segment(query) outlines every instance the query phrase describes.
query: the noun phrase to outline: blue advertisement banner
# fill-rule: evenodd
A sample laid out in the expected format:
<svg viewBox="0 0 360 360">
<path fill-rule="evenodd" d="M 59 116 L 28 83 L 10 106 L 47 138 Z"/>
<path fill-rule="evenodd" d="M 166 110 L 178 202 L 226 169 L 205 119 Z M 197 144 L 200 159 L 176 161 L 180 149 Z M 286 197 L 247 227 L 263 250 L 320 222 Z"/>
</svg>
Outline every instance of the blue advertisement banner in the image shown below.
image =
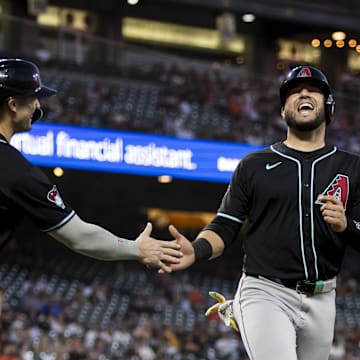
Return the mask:
<svg viewBox="0 0 360 360">
<path fill-rule="evenodd" d="M 125 132 L 102 129 L 44 123 L 35 124 L 30 132 L 14 134 L 11 142 L 29 161 L 39 166 L 53 167 L 57 166 L 65 168 L 154 176 L 168 175 L 177 178 L 193 180 L 217 182 L 229 182 L 233 171 L 241 158 L 250 152 L 263 148 L 248 145 L 215 141 L 197 140 L 132 132 Z"/>
</svg>

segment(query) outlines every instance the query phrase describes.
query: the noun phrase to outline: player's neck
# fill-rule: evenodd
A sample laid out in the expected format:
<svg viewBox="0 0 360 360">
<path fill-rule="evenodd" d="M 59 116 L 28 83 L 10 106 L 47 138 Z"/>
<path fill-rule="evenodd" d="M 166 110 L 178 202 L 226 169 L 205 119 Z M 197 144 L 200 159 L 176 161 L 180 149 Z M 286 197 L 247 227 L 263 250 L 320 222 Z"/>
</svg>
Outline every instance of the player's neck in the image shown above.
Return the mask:
<svg viewBox="0 0 360 360">
<path fill-rule="evenodd" d="M 325 145 L 325 137 L 323 132 L 316 131 L 307 133 L 306 134 L 302 133 L 300 134 L 296 132 L 288 131 L 287 137 L 284 144 L 290 148 L 301 151 L 308 152 L 317 150 L 323 148 Z"/>
<path fill-rule="evenodd" d="M 5 137 L 8 142 L 10 142 L 11 138 L 13 134 L 13 130 L 12 132 L 11 129 L 7 126 L 5 126 L 5 124 L 0 123 L 0 134 L 1 134 Z"/>
</svg>

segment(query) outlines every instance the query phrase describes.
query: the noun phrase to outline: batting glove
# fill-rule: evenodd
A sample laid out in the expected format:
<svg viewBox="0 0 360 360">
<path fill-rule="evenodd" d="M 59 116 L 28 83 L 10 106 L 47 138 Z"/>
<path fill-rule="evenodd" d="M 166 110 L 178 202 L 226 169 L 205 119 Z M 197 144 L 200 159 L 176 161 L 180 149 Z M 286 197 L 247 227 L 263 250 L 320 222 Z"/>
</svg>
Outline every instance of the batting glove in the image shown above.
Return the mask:
<svg viewBox="0 0 360 360">
<path fill-rule="evenodd" d="M 218 314 L 220 319 L 224 322 L 225 325 L 233 328 L 238 332 L 239 332 L 239 328 L 237 323 L 233 315 L 233 300 L 226 300 L 224 296 L 221 294 L 216 292 L 211 291 L 210 290 L 209 295 L 219 302 L 215 304 L 206 310 L 208 311 L 205 312 L 205 316 L 208 316 L 214 313 Z"/>
</svg>

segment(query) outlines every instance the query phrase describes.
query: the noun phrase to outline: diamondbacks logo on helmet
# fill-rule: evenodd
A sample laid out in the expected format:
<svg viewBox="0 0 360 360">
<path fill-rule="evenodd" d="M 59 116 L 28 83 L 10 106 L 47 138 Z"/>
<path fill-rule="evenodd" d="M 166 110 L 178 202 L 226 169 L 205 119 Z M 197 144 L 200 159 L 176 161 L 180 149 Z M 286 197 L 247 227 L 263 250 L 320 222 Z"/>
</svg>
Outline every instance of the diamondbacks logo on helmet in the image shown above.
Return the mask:
<svg viewBox="0 0 360 360">
<path fill-rule="evenodd" d="M 298 77 L 312 77 L 312 74 L 309 68 L 307 67 L 303 67 L 300 72 L 295 76 Z"/>
<path fill-rule="evenodd" d="M 57 185 L 54 185 L 47 195 L 47 199 L 51 202 L 55 204 L 59 207 L 63 209 L 65 208 L 65 205 L 62 199 L 56 186 Z"/>
<path fill-rule="evenodd" d="M 322 195 L 328 195 L 332 196 L 336 199 L 341 201 L 345 211 L 346 207 L 349 193 L 349 180 L 348 176 L 341 174 L 337 174 L 333 180 L 330 184 L 322 193 Z M 317 201 L 316 201 L 316 203 L 321 203 Z"/>
</svg>

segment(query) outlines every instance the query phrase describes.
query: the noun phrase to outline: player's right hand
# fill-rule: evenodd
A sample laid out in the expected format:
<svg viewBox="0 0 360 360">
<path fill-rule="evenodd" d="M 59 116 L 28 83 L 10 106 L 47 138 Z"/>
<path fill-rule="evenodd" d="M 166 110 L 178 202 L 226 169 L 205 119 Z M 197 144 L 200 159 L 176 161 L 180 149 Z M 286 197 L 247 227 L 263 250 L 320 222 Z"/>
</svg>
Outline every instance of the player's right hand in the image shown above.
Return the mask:
<svg viewBox="0 0 360 360">
<path fill-rule="evenodd" d="M 233 315 L 233 300 L 226 300 L 224 296 L 217 292 L 211 291 L 210 290 L 209 295 L 218 301 L 217 303 L 208 308 L 206 312 L 205 311 L 205 316 L 208 316 L 214 313 L 218 314 L 220 319 L 224 322 L 225 325 L 233 328 L 238 332 L 239 332 L 239 328 L 237 323 Z"/>
<path fill-rule="evenodd" d="M 319 195 L 318 200 L 323 204 L 320 208 L 324 221 L 329 224 L 333 231 L 338 232 L 342 232 L 346 230 L 347 226 L 347 218 L 345 212 L 344 206 L 342 202 L 333 196 L 327 195 Z"/>
<path fill-rule="evenodd" d="M 195 256 L 194 249 L 190 241 L 176 229 L 176 227 L 170 224 L 169 229 L 170 234 L 174 237 L 174 241 L 180 246 L 180 250 L 183 255 L 179 262 L 170 264 L 169 265 L 172 271 L 182 270 L 187 268 L 192 265 L 195 261 Z M 158 273 L 165 273 L 161 268 Z"/>
<path fill-rule="evenodd" d="M 152 227 L 152 223 L 147 223 L 147 224 L 144 230 L 138 237 L 135 241 L 138 243 L 139 253 L 139 261 L 149 267 L 154 268 L 158 268 L 162 270 L 162 272 L 167 273 L 171 272 L 172 270 L 171 266 L 179 263 L 183 256 L 183 254 L 180 250 L 180 245 L 175 241 L 164 241 L 155 239 L 151 237 Z"/>
</svg>

